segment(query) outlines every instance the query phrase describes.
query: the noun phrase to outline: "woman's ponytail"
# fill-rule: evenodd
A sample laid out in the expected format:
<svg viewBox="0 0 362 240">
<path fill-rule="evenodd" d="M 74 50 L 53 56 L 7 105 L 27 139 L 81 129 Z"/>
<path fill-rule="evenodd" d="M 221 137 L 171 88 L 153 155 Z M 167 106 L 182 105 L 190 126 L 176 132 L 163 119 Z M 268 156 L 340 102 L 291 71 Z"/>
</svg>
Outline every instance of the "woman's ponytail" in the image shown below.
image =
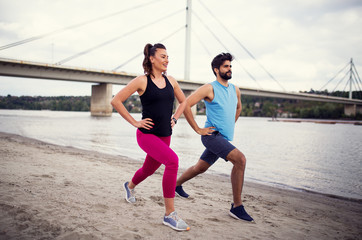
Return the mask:
<svg viewBox="0 0 362 240">
<path fill-rule="evenodd" d="M 143 62 L 144 74 L 147 75 L 152 74 L 152 64 L 149 57 L 150 57 L 150 53 L 153 46 L 152 44 L 148 43 L 144 48 L 144 58 Z"/>
<path fill-rule="evenodd" d="M 149 43 L 145 45 L 144 50 L 144 57 L 143 64 L 144 74 L 147 75 L 153 75 L 152 68 L 152 64 L 150 58 L 150 56 L 154 56 L 157 49 L 166 49 L 164 45 L 160 43 L 153 45 Z"/>
</svg>

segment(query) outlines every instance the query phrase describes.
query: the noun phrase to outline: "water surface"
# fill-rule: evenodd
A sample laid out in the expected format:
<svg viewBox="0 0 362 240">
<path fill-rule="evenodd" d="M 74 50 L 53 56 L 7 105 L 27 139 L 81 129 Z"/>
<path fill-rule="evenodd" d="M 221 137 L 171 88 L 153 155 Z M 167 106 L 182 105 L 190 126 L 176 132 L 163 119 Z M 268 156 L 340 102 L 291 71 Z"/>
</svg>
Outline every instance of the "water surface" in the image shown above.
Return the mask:
<svg viewBox="0 0 362 240">
<path fill-rule="evenodd" d="M 362 199 L 362 127 L 350 124 L 319 124 L 311 122 L 294 123 L 284 122 L 272 122 L 267 118 L 249 118 L 241 117 L 236 124 L 233 144 L 241 150 L 247 158 L 246 181 L 252 181 L 274 186 L 311 191 L 350 198 Z M 117 114 L 109 118 L 103 118 L 91 117 L 89 112 L 28 111 L 20 110 L 0 110 L 0 131 L 17 134 L 55 144 L 102 152 L 114 155 L 122 155 L 138 160 L 142 160 L 145 154 L 137 145 L 135 134 L 137 130 Z M 185 119 L 179 119 L 174 131 L 171 143 L 171 147 L 179 156 L 181 168 L 186 168 L 196 163 L 204 149 L 199 136 L 194 132 Z M 232 164 L 221 159 L 209 169 L 209 173 L 230 175 Z M 201 126 L 205 120 L 205 116 L 197 116 L 196 120 Z M 136 119 L 140 119 L 141 114 L 132 114 Z"/>
</svg>

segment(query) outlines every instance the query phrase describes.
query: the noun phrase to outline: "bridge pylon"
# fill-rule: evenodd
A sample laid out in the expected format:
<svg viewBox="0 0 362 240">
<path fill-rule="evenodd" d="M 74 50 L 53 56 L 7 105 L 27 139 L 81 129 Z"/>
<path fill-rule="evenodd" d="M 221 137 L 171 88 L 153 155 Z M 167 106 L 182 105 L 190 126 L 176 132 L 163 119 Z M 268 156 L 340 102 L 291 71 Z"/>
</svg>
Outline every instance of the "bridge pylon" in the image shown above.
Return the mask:
<svg viewBox="0 0 362 240">
<path fill-rule="evenodd" d="M 92 85 L 91 106 L 90 105 L 91 116 L 102 117 L 108 117 L 112 115 L 112 111 L 113 109 L 111 104 L 110 103 L 112 99 L 112 84 L 110 83 L 101 83 L 98 85 Z"/>
</svg>

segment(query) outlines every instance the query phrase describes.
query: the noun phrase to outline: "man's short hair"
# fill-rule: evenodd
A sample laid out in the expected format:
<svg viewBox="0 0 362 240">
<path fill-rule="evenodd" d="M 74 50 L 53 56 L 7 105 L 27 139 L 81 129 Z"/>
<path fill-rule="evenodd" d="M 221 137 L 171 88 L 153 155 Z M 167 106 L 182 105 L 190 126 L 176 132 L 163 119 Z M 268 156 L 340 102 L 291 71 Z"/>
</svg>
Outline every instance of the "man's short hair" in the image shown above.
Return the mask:
<svg viewBox="0 0 362 240">
<path fill-rule="evenodd" d="M 219 69 L 222 64 L 227 60 L 232 61 L 234 59 L 232 55 L 229 53 L 222 53 L 218 55 L 217 55 L 213 60 L 211 64 L 212 68 L 212 70 L 215 76 L 216 76 L 216 72 L 214 71 L 214 67 L 215 68 Z"/>
</svg>

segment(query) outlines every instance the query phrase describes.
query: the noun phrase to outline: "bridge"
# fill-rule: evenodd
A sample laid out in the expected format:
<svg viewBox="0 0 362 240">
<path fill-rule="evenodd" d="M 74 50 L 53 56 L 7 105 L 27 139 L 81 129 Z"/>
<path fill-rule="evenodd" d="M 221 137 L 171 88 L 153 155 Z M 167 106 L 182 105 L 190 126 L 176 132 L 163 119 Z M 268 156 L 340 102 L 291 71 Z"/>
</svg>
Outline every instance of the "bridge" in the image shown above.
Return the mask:
<svg viewBox="0 0 362 240">
<path fill-rule="evenodd" d="M 112 108 L 110 104 L 112 96 L 112 85 L 125 85 L 136 76 L 125 72 L 116 71 L 142 54 L 137 55 L 112 70 L 102 70 L 77 67 L 67 67 L 62 64 L 73 60 L 116 41 L 150 26 L 156 24 L 180 13 L 185 12 L 183 8 L 172 13 L 162 17 L 152 22 L 147 21 L 144 26 L 139 26 L 131 31 L 124 30 L 121 35 L 114 37 L 96 45 L 64 59 L 53 64 L 41 62 L 25 61 L 17 59 L 0 58 L 0 76 L 4 76 L 52 80 L 75 81 L 79 82 L 96 83 L 92 86 L 91 107 L 91 114 L 94 116 L 110 116 L 112 112 Z M 234 41 L 238 47 L 244 51 L 271 79 L 279 85 L 283 91 L 275 91 L 252 88 L 239 87 L 242 95 L 302 100 L 309 101 L 327 102 L 345 104 L 345 115 L 355 115 L 362 112 L 362 100 L 352 99 L 352 72 L 350 78 L 350 98 L 345 98 L 325 96 L 294 92 L 287 92 L 271 74 L 239 40 L 226 27 L 212 12 L 202 1 L 199 1 L 200 6 L 213 18 Z M 190 81 L 190 47 L 191 25 L 191 15 L 195 17 L 216 40 L 226 52 L 231 52 L 226 44 L 218 38 L 218 33 L 213 32 L 213 29 L 209 28 L 196 12 L 191 7 L 192 0 L 187 0 L 186 13 L 186 24 L 172 33 L 158 42 L 162 42 L 181 30 L 186 30 L 184 79 L 179 79 L 178 81 L 186 96 L 205 83 Z M 147 8 L 152 4 L 159 1 L 154 0 L 144 4 L 137 5 L 109 14 L 91 19 L 46 33 L 9 44 L 0 47 L 0 51 L 15 47 L 64 32 L 80 28 L 84 26 L 120 15 L 141 8 Z M 255 83 L 256 79 L 242 65 L 241 67 Z M 361 82 L 359 78 L 357 84 Z M 204 47 L 209 44 L 203 44 Z"/>
<path fill-rule="evenodd" d="M 44 79 L 98 83 L 92 86 L 91 107 L 91 112 L 92 116 L 110 116 L 112 113 L 112 107 L 110 103 L 112 96 L 112 84 L 125 85 L 136 76 L 125 72 L 118 72 L 114 71 L 80 68 L 70 67 L 58 65 L 9 59 L 0 58 L 0 76 L 21 77 L 28 78 Z M 345 114 L 350 116 L 358 113 L 362 113 L 362 100 L 337 97 L 324 96 L 320 95 L 293 92 L 264 90 L 258 89 L 239 87 L 242 95 L 278 98 L 311 101 L 337 103 L 344 104 L 345 108 Z M 178 82 L 185 95 L 188 95 L 199 87 L 204 84 L 180 79 Z"/>
</svg>

